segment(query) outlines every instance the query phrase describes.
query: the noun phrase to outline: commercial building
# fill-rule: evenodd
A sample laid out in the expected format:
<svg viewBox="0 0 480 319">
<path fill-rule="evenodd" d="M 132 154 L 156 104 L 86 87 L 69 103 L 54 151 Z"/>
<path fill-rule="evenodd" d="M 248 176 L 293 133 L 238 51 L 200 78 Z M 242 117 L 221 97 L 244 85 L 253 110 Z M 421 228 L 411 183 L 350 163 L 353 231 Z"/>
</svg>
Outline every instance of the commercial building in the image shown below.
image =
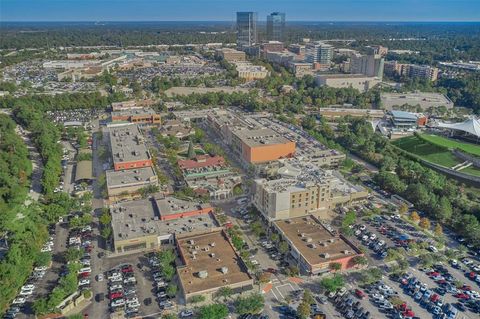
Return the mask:
<svg viewBox="0 0 480 319">
<path fill-rule="evenodd" d="M 75 183 L 79 183 L 84 182 L 88 183 L 92 182 L 95 178 L 93 176 L 92 160 L 83 160 L 78 162 L 77 161 L 75 172 Z"/>
<path fill-rule="evenodd" d="M 380 78 L 375 77 L 371 77 L 361 74 L 327 74 L 323 75 L 317 75 L 315 78 L 317 86 L 327 86 L 337 88 L 353 88 L 358 90 L 361 92 L 365 92 L 372 88 L 381 82 Z"/>
<path fill-rule="evenodd" d="M 152 166 L 152 160 L 144 142 L 144 138 L 138 126 L 134 124 L 128 124 L 119 126 L 111 127 L 109 129 L 109 136 L 112 158 L 115 171 L 140 168 Z"/>
<path fill-rule="evenodd" d="M 306 216 L 273 222 L 273 224 L 278 233 L 288 244 L 290 249 L 289 253 L 296 261 L 301 273 L 308 275 L 318 275 L 330 272 L 332 263 L 337 263 L 341 265 L 340 270 L 346 270 L 355 267 L 355 258 L 363 255 L 356 246 L 341 235 L 336 235 L 321 224 L 318 219 L 312 216 Z"/>
<path fill-rule="evenodd" d="M 386 56 L 388 53 L 388 48 L 380 45 L 375 45 L 377 46 L 368 46 L 367 48 L 369 49 L 370 53 L 371 54 L 375 55 Z"/>
<path fill-rule="evenodd" d="M 230 48 L 220 48 L 222 49 L 217 49 L 215 52 L 218 57 L 227 61 L 230 62 L 244 61 L 246 60 L 246 56 L 245 52 L 237 50 Z"/>
<path fill-rule="evenodd" d="M 351 57 L 350 66 L 350 73 L 355 74 L 362 74 L 367 76 L 376 77 L 382 80 L 384 71 L 384 58 L 380 55 L 364 55 L 356 54 Z"/>
<path fill-rule="evenodd" d="M 237 46 L 240 48 L 247 46 L 252 46 L 257 43 L 257 12 L 237 12 Z"/>
<path fill-rule="evenodd" d="M 281 135 L 270 129 L 263 129 L 239 129 L 232 132 L 232 144 L 231 144 L 233 151 L 237 153 L 245 163 L 254 164 L 263 163 L 293 156 L 295 152 L 295 143 L 287 139 Z"/>
<path fill-rule="evenodd" d="M 312 63 L 298 62 L 290 62 L 288 65 L 289 68 L 295 76 L 295 77 L 300 78 L 304 77 L 306 75 L 312 75 L 314 74 L 313 65 Z"/>
<path fill-rule="evenodd" d="M 270 41 L 284 41 L 285 39 L 285 13 L 275 12 L 274 12 L 267 16 L 267 40 Z"/>
<path fill-rule="evenodd" d="M 284 49 L 284 43 L 279 41 L 270 41 L 266 43 L 262 43 L 261 48 L 264 53 L 267 52 L 282 52 Z"/>
<path fill-rule="evenodd" d="M 339 108 L 319 108 L 319 114 L 323 117 L 330 120 L 343 118 L 347 116 L 356 117 L 365 117 L 370 119 L 379 120 L 384 118 L 385 114 L 385 110 L 364 109 L 348 108 L 344 108 L 339 107 Z"/>
<path fill-rule="evenodd" d="M 238 72 L 238 76 L 241 78 L 248 80 L 264 79 L 265 78 L 269 75 L 269 71 L 264 66 L 254 65 L 249 62 L 237 62 L 235 63 L 236 67 L 236 71 Z"/>
<path fill-rule="evenodd" d="M 164 137 L 174 137 L 178 138 L 182 140 L 187 138 L 190 136 L 195 134 L 195 130 L 192 127 L 189 122 L 179 121 L 181 120 L 172 119 L 174 120 L 164 120 L 160 128 L 160 134 Z"/>
<path fill-rule="evenodd" d="M 412 92 L 410 93 L 381 93 L 381 102 L 383 107 L 388 110 L 405 105 L 418 106 L 423 110 L 430 108 L 436 108 L 440 106 L 444 106 L 448 109 L 453 108 L 454 104 L 449 98 L 444 95 L 440 93 L 420 92 Z"/>
<path fill-rule="evenodd" d="M 307 161 L 296 159 L 283 161 L 283 165 L 277 170 L 276 179 L 255 179 L 253 187 L 253 203 L 262 214 L 269 220 L 285 219 L 313 214 L 322 215 L 340 205 L 348 205 L 355 202 L 364 200 L 368 195 L 367 190 L 360 186 L 356 186 L 343 179 L 341 175 L 335 171 L 323 170 L 318 166 Z"/>
<path fill-rule="evenodd" d="M 57 74 L 57 80 L 60 81 L 70 80 L 74 82 L 81 80 L 89 80 L 101 75 L 103 73 L 103 69 L 100 67 L 95 66 L 93 67 L 68 69 L 68 70 L 61 72 Z"/>
<path fill-rule="evenodd" d="M 271 52 L 269 51 L 265 53 L 265 57 L 269 62 L 278 64 L 283 66 L 287 66 L 297 58 L 297 55 L 293 53 L 287 51 L 281 52 Z"/>
<path fill-rule="evenodd" d="M 418 118 L 419 118 L 416 114 L 408 112 L 392 110 L 393 111 L 390 111 L 392 125 L 397 129 L 415 129 L 418 125 Z"/>
<path fill-rule="evenodd" d="M 129 109 L 123 109 L 111 112 L 111 122 L 120 121 L 124 121 L 137 124 L 146 125 L 157 125 L 161 123 L 161 119 L 160 115 L 156 113 L 153 109 L 149 108 L 133 108 Z"/>
<path fill-rule="evenodd" d="M 145 167 L 143 168 L 139 168 L 127 170 L 118 170 L 120 171 L 110 170 L 106 170 L 106 179 L 108 199 L 112 202 L 125 199 L 140 197 L 142 195 L 138 192 L 142 189 L 149 187 L 158 187 L 158 178 L 153 167 Z"/>
<path fill-rule="evenodd" d="M 129 201 L 113 204 L 110 209 L 112 218 L 111 224 L 113 231 L 114 249 L 117 254 L 133 253 L 142 251 L 158 249 L 162 246 L 169 246 L 174 245 L 176 236 L 197 234 L 216 229 L 218 226 L 212 215 L 212 209 L 208 204 L 204 204 L 182 201 L 175 198 L 168 197 L 166 198 L 154 198 Z"/>
<path fill-rule="evenodd" d="M 333 57 L 333 46 L 322 42 L 314 42 L 310 43 L 307 43 L 305 49 L 305 61 L 314 64 L 318 64 L 320 69 L 324 69 L 329 68 Z"/>
<path fill-rule="evenodd" d="M 177 272 L 179 280 L 181 293 L 184 301 L 188 301 L 191 297 L 200 295 L 211 299 L 220 288 L 230 288 L 234 294 L 244 292 L 253 289 L 253 279 L 249 274 L 246 266 L 230 242 L 226 234 L 223 230 L 219 229 L 207 233 L 185 236 L 177 236 L 177 250 L 179 254 L 182 265 L 177 267 Z"/>
<path fill-rule="evenodd" d="M 150 99 L 145 99 L 143 100 L 131 100 L 119 102 L 115 102 L 111 104 L 111 110 L 114 111 L 119 111 L 131 109 L 140 109 L 142 108 L 151 106 L 155 104 L 155 101 Z"/>
<path fill-rule="evenodd" d="M 182 173 L 182 175 L 187 185 L 200 195 L 207 195 L 212 199 L 225 199 L 233 196 L 233 191 L 235 187 L 240 185 L 242 181 L 241 176 L 232 170 L 221 156 L 198 155 L 193 159 L 178 160 L 178 165 Z"/>
</svg>

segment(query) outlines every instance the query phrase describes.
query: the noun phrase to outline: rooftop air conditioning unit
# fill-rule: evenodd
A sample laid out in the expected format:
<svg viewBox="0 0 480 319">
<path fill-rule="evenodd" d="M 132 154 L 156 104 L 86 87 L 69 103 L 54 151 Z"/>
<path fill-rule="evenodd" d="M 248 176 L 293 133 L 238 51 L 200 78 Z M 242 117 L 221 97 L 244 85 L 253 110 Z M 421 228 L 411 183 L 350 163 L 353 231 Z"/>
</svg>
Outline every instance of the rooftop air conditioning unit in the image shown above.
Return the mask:
<svg viewBox="0 0 480 319">
<path fill-rule="evenodd" d="M 208 272 L 205 270 L 201 270 L 203 271 L 199 271 L 197 274 L 199 278 L 204 279 L 208 277 Z"/>
<path fill-rule="evenodd" d="M 222 267 L 221 266 L 220 271 L 221 273 L 226 274 L 228 273 L 228 267 L 224 267 L 226 266 Z"/>
</svg>

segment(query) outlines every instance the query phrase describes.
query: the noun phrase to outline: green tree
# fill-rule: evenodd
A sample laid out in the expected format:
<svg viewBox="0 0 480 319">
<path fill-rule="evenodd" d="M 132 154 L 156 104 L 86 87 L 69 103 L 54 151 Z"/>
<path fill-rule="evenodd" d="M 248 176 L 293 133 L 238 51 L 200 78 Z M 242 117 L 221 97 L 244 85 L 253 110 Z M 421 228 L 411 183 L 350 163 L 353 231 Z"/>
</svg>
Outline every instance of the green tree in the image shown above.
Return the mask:
<svg viewBox="0 0 480 319">
<path fill-rule="evenodd" d="M 264 296 L 258 293 L 254 293 L 250 295 L 245 297 L 239 297 L 234 301 L 235 312 L 239 314 L 256 313 L 260 312 L 264 307 Z"/>
<path fill-rule="evenodd" d="M 223 299 L 224 302 L 226 298 L 227 300 L 233 294 L 233 290 L 229 287 L 222 287 L 216 292 L 215 297 L 221 299 Z"/>
<path fill-rule="evenodd" d="M 333 262 L 335 263 L 330 263 L 329 266 L 330 270 L 335 271 L 337 271 L 341 270 L 342 266 L 341 263 Z"/>
<path fill-rule="evenodd" d="M 51 253 L 47 252 L 42 252 L 38 254 L 36 259 L 35 261 L 35 265 L 40 266 L 48 266 L 50 263 L 52 259 L 52 257 Z"/>
<path fill-rule="evenodd" d="M 178 288 L 177 285 L 171 283 L 167 286 L 166 293 L 169 297 L 175 297 L 177 293 Z"/>
<path fill-rule="evenodd" d="M 65 251 L 64 256 L 67 262 L 70 262 L 77 261 L 83 256 L 84 252 L 84 250 L 83 249 L 79 249 L 72 247 L 70 247 Z"/>
<path fill-rule="evenodd" d="M 199 308 L 198 314 L 198 318 L 201 319 L 223 319 L 227 317 L 228 315 L 228 309 L 226 305 L 222 304 L 213 304 L 209 305 L 206 305 Z"/>
<path fill-rule="evenodd" d="M 109 225 L 111 222 L 111 216 L 108 210 L 108 208 L 106 211 L 102 210 L 102 214 L 99 218 L 99 222 L 103 225 Z"/>
<path fill-rule="evenodd" d="M 332 277 L 325 278 L 320 281 L 320 285 L 321 287 L 329 292 L 332 292 L 337 290 L 343 287 L 345 283 L 344 277 L 338 274 L 336 274 Z"/>
<path fill-rule="evenodd" d="M 285 241 L 281 241 L 278 245 L 278 249 L 280 253 L 284 254 L 288 252 L 289 250 L 289 246 L 287 242 Z"/>
<path fill-rule="evenodd" d="M 204 302 L 206 299 L 204 295 L 197 295 L 190 297 L 188 301 L 190 303 L 194 303 L 192 304 Z"/>
<path fill-rule="evenodd" d="M 311 313 L 311 308 L 310 304 L 307 303 L 303 301 L 303 302 L 300 303 L 297 309 L 297 313 L 301 319 L 306 319 L 310 317 Z"/>
<path fill-rule="evenodd" d="M 189 143 L 187 156 L 189 159 L 193 159 L 197 156 L 196 155 L 194 147 L 192 140 L 191 139 Z"/>
</svg>

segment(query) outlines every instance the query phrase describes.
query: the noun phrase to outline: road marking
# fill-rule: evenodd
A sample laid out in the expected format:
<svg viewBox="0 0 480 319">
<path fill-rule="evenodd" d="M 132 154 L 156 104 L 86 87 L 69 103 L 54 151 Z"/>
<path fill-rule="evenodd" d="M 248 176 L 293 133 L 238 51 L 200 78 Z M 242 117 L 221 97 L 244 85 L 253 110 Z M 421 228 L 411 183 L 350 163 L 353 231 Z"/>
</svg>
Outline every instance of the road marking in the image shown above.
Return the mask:
<svg viewBox="0 0 480 319">
<path fill-rule="evenodd" d="M 273 289 L 269 292 L 271 292 L 277 300 L 277 301 L 281 301 L 280 300 L 275 293 Z"/>
</svg>

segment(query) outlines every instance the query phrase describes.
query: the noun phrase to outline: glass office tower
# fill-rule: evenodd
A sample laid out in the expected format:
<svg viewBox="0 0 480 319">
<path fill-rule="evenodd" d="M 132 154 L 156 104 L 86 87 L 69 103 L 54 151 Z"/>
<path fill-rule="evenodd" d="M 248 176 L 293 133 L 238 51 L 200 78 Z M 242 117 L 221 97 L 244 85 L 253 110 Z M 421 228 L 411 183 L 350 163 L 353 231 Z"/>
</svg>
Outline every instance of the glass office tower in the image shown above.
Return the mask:
<svg viewBox="0 0 480 319">
<path fill-rule="evenodd" d="M 275 12 L 267 16 L 267 41 L 279 41 L 281 42 L 285 41 L 284 36 L 285 36 L 284 31 L 285 33 L 285 13 Z"/>
<path fill-rule="evenodd" d="M 257 41 L 257 12 L 237 12 L 237 46 L 241 47 L 250 46 L 254 45 Z"/>
</svg>

